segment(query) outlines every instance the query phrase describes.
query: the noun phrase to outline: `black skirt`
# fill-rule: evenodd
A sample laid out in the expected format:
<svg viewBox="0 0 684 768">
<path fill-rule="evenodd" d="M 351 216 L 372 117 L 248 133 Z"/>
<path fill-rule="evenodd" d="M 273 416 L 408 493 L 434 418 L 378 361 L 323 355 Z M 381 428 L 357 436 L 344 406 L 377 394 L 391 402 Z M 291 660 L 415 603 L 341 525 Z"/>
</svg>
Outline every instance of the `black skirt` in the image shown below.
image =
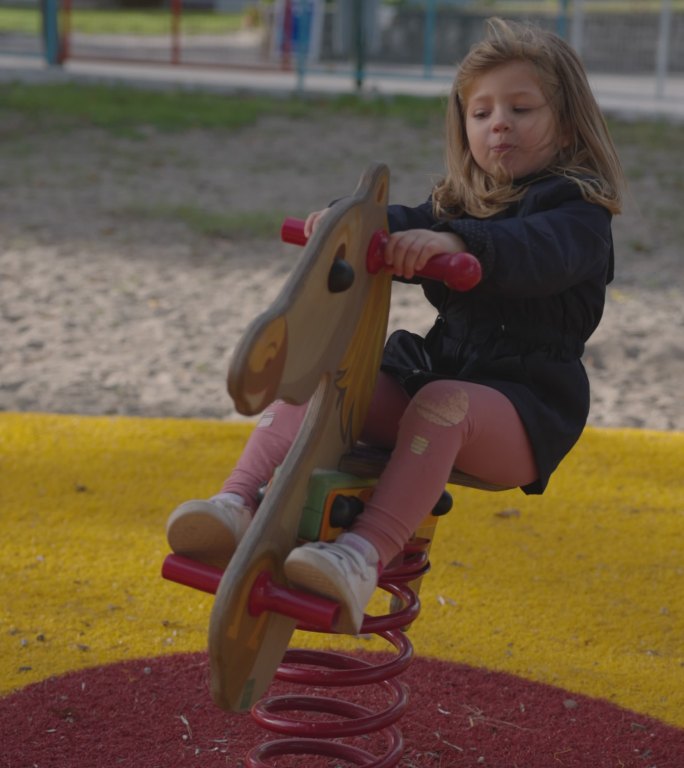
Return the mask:
<svg viewBox="0 0 684 768">
<path fill-rule="evenodd" d="M 444 348 L 443 339 L 438 345 L 429 333 L 427 338 L 405 331 L 397 331 L 389 337 L 384 351 L 381 369 L 396 378 L 411 397 L 431 380 L 449 379 L 473 382 L 496 389 L 509 399 L 518 412 L 529 437 L 539 474 L 538 480 L 521 488 L 526 494 L 541 494 L 547 486 L 550 476 L 580 437 L 586 423 L 589 409 L 589 384 L 585 369 L 578 357 L 560 353 L 556 348 L 544 347 L 518 354 L 506 343 L 489 343 L 485 345 L 459 345 L 451 340 L 452 348 Z"/>
</svg>

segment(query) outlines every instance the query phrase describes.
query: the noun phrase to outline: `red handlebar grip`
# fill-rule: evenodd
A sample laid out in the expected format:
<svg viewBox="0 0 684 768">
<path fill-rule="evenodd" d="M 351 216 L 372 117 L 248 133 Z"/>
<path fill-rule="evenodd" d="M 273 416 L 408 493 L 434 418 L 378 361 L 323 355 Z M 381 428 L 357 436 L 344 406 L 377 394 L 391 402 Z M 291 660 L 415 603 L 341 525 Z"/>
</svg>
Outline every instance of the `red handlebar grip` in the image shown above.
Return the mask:
<svg viewBox="0 0 684 768">
<path fill-rule="evenodd" d="M 195 561 L 180 555 L 170 554 L 165 557 L 162 567 L 162 574 L 163 578 L 212 594 L 216 593 L 223 573 L 221 569 Z"/>
<path fill-rule="evenodd" d="M 446 253 L 435 256 L 416 274 L 421 277 L 443 281 L 452 290 L 463 292 L 471 290 L 481 281 L 482 276 L 481 265 L 478 259 L 470 253 L 464 252 Z"/>
<path fill-rule="evenodd" d="M 288 217 L 283 222 L 281 229 L 281 241 L 302 246 L 306 244 L 307 240 L 306 236 L 304 234 L 304 221 L 299 219 Z"/>
<path fill-rule="evenodd" d="M 340 605 L 334 601 L 312 594 L 299 591 L 276 583 L 268 571 L 262 571 L 256 578 L 252 586 L 248 602 L 248 610 L 251 616 L 258 616 L 264 611 L 276 612 L 294 619 L 301 625 L 321 628 L 327 632 L 332 632 L 340 612 Z"/>
<path fill-rule="evenodd" d="M 472 254 L 465 252 L 458 253 L 444 253 L 433 257 L 424 268 L 417 272 L 416 276 L 444 282 L 450 289 L 462 292 L 472 290 L 481 280 L 482 275 L 480 261 Z M 389 235 L 383 230 L 378 230 L 373 234 L 368 247 L 367 260 L 368 271 L 372 274 L 376 273 L 384 266 L 383 253 Z M 304 220 L 292 218 L 285 218 L 281 230 L 281 237 L 284 242 L 300 245 L 306 245 L 307 239 L 304 234 Z"/>
</svg>

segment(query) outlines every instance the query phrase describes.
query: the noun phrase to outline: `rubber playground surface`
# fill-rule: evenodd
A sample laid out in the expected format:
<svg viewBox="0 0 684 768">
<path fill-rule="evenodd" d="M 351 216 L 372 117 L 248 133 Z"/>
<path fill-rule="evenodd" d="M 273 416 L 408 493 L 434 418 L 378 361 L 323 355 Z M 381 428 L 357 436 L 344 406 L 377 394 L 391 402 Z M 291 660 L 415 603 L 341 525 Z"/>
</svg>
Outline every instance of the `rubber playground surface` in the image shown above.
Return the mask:
<svg viewBox="0 0 684 768">
<path fill-rule="evenodd" d="M 439 524 L 431 555 L 433 566 L 421 589 L 422 613 L 409 632 L 417 657 L 404 677 L 410 688 L 410 705 L 402 720 L 405 767 L 486 766 L 501 768 L 682 768 L 684 758 L 684 433 L 588 429 L 542 497 L 527 497 L 519 491 L 492 493 L 451 487 L 455 507 Z M 167 551 L 163 530 L 166 516 L 181 500 L 213 494 L 239 453 L 252 425 L 205 421 L 1 413 L 0 418 L 0 555 L 2 562 L 0 654 L 0 767 L 5 768 L 241 766 L 245 751 L 267 738 L 247 715 L 228 714 L 213 706 L 207 684 L 206 633 L 212 597 L 161 579 L 160 568 Z M 371 659 L 388 651 L 379 641 L 296 632 L 292 645 L 334 648 Z"/>
</svg>

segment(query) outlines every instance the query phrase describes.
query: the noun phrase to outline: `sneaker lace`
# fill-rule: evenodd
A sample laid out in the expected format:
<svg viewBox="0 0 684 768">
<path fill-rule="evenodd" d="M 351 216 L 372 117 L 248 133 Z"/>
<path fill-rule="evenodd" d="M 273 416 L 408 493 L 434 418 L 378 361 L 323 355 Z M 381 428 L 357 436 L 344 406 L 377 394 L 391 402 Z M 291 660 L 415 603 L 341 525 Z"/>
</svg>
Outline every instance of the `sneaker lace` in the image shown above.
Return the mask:
<svg viewBox="0 0 684 768">
<path fill-rule="evenodd" d="M 340 562 L 344 570 L 362 578 L 364 580 L 368 580 L 371 576 L 371 567 L 366 561 L 360 553 L 350 547 L 338 543 L 333 550 L 332 546 L 329 550 Z"/>
</svg>

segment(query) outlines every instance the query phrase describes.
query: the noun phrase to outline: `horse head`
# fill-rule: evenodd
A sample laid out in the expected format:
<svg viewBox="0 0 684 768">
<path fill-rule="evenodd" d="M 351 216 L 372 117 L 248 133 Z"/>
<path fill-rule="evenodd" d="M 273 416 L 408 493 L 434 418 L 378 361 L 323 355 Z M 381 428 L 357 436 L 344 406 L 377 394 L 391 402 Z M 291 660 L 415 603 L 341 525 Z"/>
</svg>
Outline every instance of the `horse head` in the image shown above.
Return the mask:
<svg viewBox="0 0 684 768">
<path fill-rule="evenodd" d="M 298 404 L 309 400 L 321 380 L 327 376 L 346 386 L 344 379 L 348 366 L 343 362 L 353 356 L 356 362 L 365 355 L 354 336 L 361 332 L 380 338 L 374 339 L 373 366 L 378 364 L 377 348 L 381 349 L 386 329 L 386 306 L 381 305 L 389 300 L 389 288 L 378 290 L 388 284 L 383 275 L 372 276 L 367 269 L 367 255 L 374 232 L 386 228 L 386 210 L 389 188 L 389 172 L 385 165 L 375 164 L 366 170 L 353 194 L 334 203 L 304 247 L 301 257 L 273 303 L 250 324 L 234 352 L 229 369 L 228 390 L 239 412 L 245 415 L 257 414 L 278 397 Z M 371 314 L 376 316 L 375 328 L 372 319 Z"/>
</svg>

